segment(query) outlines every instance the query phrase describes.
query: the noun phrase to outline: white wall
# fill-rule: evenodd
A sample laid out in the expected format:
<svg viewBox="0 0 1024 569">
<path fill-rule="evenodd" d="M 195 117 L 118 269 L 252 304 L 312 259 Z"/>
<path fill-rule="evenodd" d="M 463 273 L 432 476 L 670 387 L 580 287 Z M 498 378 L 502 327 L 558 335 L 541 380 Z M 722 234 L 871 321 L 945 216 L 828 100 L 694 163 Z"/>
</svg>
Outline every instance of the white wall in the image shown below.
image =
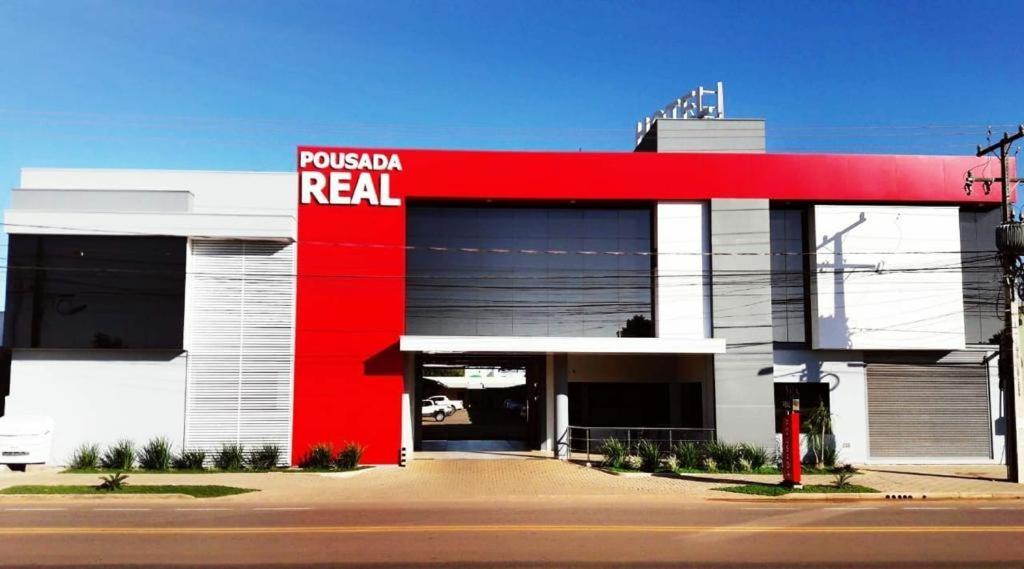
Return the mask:
<svg viewBox="0 0 1024 569">
<path fill-rule="evenodd" d="M 137 170 L 45 169 L 22 169 L 20 202 L 34 204 L 29 208 L 12 207 L 5 212 L 6 232 L 11 233 L 108 234 L 114 233 L 294 240 L 297 234 L 297 186 L 295 173 Z M 177 201 L 151 196 L 159 192 L 188 193 L 191 197 L 188 212 L 179 206 L 167 206 Z M 37 196 L 27 195 L 33 190 L 82 190 L 63 201 L 59 191 L 48 191 Z M 138 191 L 137 199 L 125 199 L 124 192 Z M 120 198 L 112 199 L 106 193 L 118 193 Z M 90 200 L 88 194 L 97 194 L 96 198 Z M 53 206 L 43 207 L 49 201 Z"/>
<path fill-rule="evenodd" d="M 127 437 L 140 446 L 154 436 L 166 436 L 180 451 L 184 432 L 186 361 L 185 354 L 148 353 L 54 350 L 15 350 L 12 361 L 10 394 L 6 401 L 6 416 L 43 415 L 52 417 L 55 425 L 51 464 L 65 464 L 76 447 L 87 442 L 105 445 Z"/>
<path fill-rule="evenodd" d="M 816 269 L 812 279 L 812 345 L 819 349 L 930 349 L 953 350 L 964 348 L 964 318 L 959 229 L 959 213 L 957 207 L 883 206 L 815 206 L 813 220 L 814 257 L 812 261 Z"/>
<path fill-rule="evenodd" d="M 825 382 L 830 386 L 829 401 L 833 417 L 833 429 L 840 462 L 847 463 L 865 463 L 868 458 L 866 380 L 866 370 L 859 352 L 814 352 L 807 350 L 775 350 L 774 355 L 774 379 L 776 383 L 804 383 Z"/>
<path fill-rule="evenodd" d="M 297 208 L 297 180 L 295 172 L 247 172 L 174 170 L 26 168 L 21 170 L 21 188 L 57 189 L 187 191 L 193 194 L 193 211 L 200 213 L 234 212 L 273 215 L 295 215 Z"/>
<path fill-rule="evenodd" d="M 697 202 L 659 202 L 656 207 L 656 248 L 658 253 L 655 291 L 656 297 L 656 336 L 666 338 L 711 338 L 710 255 L 707 203 Z"/>
</svg>

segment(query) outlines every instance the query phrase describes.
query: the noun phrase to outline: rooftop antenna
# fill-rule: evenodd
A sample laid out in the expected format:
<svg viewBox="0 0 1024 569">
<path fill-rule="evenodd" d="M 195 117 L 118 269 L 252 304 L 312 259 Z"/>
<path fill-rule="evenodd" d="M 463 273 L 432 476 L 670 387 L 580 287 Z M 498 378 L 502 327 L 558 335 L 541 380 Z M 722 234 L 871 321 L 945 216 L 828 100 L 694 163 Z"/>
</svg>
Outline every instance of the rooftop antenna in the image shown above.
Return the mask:
<svg viewBox="0 0 1024 569">
<path fill-rule="evenodd" d="M 672 119 L 725 119 L 724 92 L 724 84 L 720 80 L 713 91 L 700 86 L 686 94 L 676 99 L 661 109 L 637 122 L 636 129 L 636 145 L 638 145 L 657 119 L 663 118 Z M 705 104 L 705 97 L 714 96 L 712 104 Z"/>
</svg>

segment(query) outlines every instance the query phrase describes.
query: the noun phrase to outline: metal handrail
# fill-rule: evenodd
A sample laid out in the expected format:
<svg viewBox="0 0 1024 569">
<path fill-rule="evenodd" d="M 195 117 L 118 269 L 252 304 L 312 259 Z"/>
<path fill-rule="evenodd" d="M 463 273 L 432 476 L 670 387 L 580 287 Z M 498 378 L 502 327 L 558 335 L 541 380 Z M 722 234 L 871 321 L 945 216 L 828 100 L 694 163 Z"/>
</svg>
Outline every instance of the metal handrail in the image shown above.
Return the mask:
<svg viewBox="0 0 1024 569">
<path fill-rule="evenodd" d="M 634 450 L 637 443 L 642 440 L 658 444 L 664 452 L 668 452 L 676 444 L 682 442 L 711 442 L 716 440 L 716 433 L 714 428 L 639 427 L 610 427 L 568 426 L 568 456 L 571 460 L 573 452 L 586 454 L 586 459 L 589 463 L 593 454 L 599 454 L 600 447 L 607 439 L 615 438 L 621 441 L 629 451 Z"/>
</svg>

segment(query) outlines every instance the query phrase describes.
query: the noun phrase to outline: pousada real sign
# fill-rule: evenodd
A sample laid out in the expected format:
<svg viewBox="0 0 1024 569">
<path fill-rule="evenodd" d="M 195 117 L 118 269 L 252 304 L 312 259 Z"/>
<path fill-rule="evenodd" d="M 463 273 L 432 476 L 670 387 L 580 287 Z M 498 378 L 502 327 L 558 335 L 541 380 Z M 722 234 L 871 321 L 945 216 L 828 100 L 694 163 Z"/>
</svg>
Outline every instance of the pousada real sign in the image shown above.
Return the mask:
<svg viewBox="0 0 1024 569">
<path fill-rule="evenodd" d="M 301 150 L 299 154 L 300 204 L 344 205 L 355 206 L 363 204 L 374 206 L 396 207 L 401 205 L 401 199 L 391 196 L 391 173 L 403 171 L 398 153 L 373 153 Z"/>
</svg>

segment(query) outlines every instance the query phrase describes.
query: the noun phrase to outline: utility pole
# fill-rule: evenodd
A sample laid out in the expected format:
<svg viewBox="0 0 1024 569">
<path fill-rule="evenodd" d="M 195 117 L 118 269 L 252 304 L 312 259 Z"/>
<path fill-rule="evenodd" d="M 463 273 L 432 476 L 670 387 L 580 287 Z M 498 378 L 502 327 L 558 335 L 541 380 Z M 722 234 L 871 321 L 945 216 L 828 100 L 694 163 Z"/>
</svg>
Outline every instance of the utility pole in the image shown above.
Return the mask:
<svg viewBox="0 0 1024 569">
<path fill-rule="evenodd" d="M 977 157 L 995 154 L 1000 160 L 1000 178 L 976 178 L 968 171 L 965 182 L 965 190 L 970 194 L 972 185 L 976 182 L 982 183 L 986 194 L 990 192 L 993 183 L 998 183 L 1001 188 L 1002 225 L 997 229 L 996 242 L 1000 253 L 1003 270 L 1003 292 L 1005 308 L 1003 337 L 1000 343 L 1000 362 L 999 369 L 1004 401 L 1006 460 L 1008 481 L 1021 483 L 1021 475 L 1024 470 L 1024 449 L 1021 445 L 1024 440 L 1024 403 L 1018 333 L 1019 323 L 1019 303 L 1015 270 L 1017 260 L 1024 251 L 1020 250 L 1018 241 L 1024 233 L 1024 226 L 1014 220 L 1012 206 L 1013 190 L 1022 178 L 1009 178 L 1009 161 L 1012 144 L 1024 137 L 1024 125 L 1021 125 L 1015 134 L 1004 133 L 1001 139 L 985 148 L 978 146 Z"/>
</svg>

